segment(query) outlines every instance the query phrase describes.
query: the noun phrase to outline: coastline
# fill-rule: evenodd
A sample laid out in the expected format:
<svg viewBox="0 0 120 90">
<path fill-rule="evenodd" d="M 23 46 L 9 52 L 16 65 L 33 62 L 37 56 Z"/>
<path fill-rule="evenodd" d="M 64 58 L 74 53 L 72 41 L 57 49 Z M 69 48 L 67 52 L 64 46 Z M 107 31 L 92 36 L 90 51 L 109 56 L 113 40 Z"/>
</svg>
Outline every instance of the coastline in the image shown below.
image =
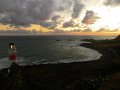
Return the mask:
<svg viewBox="0 0 120 90">
<path fill-rule="evenodd" d="M 117 59 L 116 53 L 113 51 L 117 47 L 112 47 L 113 50 L 110 49 L 110 48 L 95 47 L 92 43 L 84 43 L 80 45 L 82 46 L 96 50 L 102 54 L 101 58 L 97 60 L 82 62 L 63 63 L 55 64 L 43 64 L 28 66 L 19 66 L 15 64 L 13 64 L 10 68 L 10 73 L 7 72 L 7 69 L 2 69 L 0 72 L 0 89 L 5 90 L 9 89 L 10 90 L 40 90 L 38 89 L 45 90 L 49 90 L 47 89 L 54 90 L 95 90 L 107 90 L 111 88 L 112 87 L 108 87 L 107 89 L 104 88 L 111 79 L 111 75 L 112 76 L 117 73 L 120 72 L 120 63 L 119 63 L 114 59 Z M 118 84 L 117 84 L 118 86 L 120 85 Z M 116 87 L 116 85 L 113 86 Z M 118 88 L 117 90 L 119 90 Z M 13 88 L 10 88 L 11 87 Z"/>
<path fill-rule="evenodd" d="M 83 43 L 89 43 L 87 42 L 81 41 L 75 40 L 77 41 L 70 41 L 66 40 L 65 42 L 67 43 L 63 43 L 63 47 L 60 47 L 60 49 L 71 49 L 72 47 L 72 52 L 70 53 L 79 53 L 77 54 L 82 56 L 78 57 L 80 58 L 72 56 L 70 60 L 70 58 L 66 59 L 64 59 L 53 61 L 47 61 L 43 60 L 43 62 L 39 61 L 40 60 L 36 61 L 26 62 L 26 59 L 21 57 L 17 57 L 16 63 L 21 66 L 32 65 L 47 64 L 54 64 L 65 63 L 69 63 L 67 64 L 75 62 L 77 63 L 78 62 L 85 62 L 93 60 L 94 62 L 94 60 L 98 60 L 102 55 L 102 54 L 95 50 L 81 46 L 79 45 Z M 2 58 L 0 61 L 0 70 L 4 68 L 6 68 L 10 67 L 11 63 L 12 62 L 9 62 L 8 58 Z M 69 53 L 68 55 L 70 56 Z"/>
</svg>

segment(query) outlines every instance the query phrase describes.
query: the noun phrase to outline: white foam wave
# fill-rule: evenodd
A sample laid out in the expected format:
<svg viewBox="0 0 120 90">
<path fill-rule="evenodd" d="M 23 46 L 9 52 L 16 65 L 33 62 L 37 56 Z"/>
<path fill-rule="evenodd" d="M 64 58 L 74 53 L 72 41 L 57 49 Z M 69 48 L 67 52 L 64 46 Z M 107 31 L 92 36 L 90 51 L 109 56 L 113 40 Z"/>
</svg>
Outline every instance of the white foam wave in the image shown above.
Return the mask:
<svg viewBox="0 0 120 90">
<path fill-rule="evenodd" d="M 36 61 L 32 60 L 28 60 L 22 57 L 18 57 L 18 60 L 17 58 L 16 63 L 20 65 L 21 66 L 28 65 L 32 65 L 41 64 L 39 63 L 44 64 L 51 64 L 64 63 L 79 62 L 87 61 L 96 60 L 100 58 L 102 56 L 98 51 L 87 48 L 80 46 L 81 43 L 83 43 L 83 41 L 65 41 L 63 42 L 62 40 L 62 44 L 59 44 L 65 46 L 62 48 L 71 49 L 69 48 L 78 49 L 79 52 L 76 53 L 80 53 L 79 54 L 84 56 L 84 58 L 80 58 L 76 59 L 75 58 L 60 60 L 50 61 L 45 59 L 39 60 L 34 60 Z M 10 67 L 10 66 L 12 62 L 7 59 L 9 58 L 3 58 L 1 59 L 0 60 L 0 69 L 6 68 Z"/>
<path fill-rule="evenodd" d="M 76 48 L 80 51 L 78 52 L 79 54 L 84 56 L 84 58 L 76 59 L 72 58 L 70 59 L 58 60 L 50 62 L 45 62 L 42 64 L 50 64 L 48 63 L 52 64 L 63 63 L 79 62 L 87 61 L 96 60 L 97 60 L 103 55 L 98 52 L 98 51 L 84 47 L 80 46 L 80 44 L 85 43 L 90 43 L 88 42 L 80 41 L 74 40 L 76 41 L 65 41 L 63 42 L 62 40 L 62 44 L 63 48 L 69 49 L 70 48 L 76 49 L 74 48 Z"/>
</svg>

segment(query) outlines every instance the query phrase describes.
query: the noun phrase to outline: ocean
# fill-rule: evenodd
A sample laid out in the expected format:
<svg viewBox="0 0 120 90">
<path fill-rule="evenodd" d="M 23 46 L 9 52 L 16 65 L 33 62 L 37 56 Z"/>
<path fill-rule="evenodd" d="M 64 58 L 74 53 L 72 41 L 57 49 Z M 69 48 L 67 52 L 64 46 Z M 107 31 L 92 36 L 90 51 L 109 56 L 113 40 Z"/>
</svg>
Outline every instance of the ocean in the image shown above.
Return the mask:
<svg viewBox="0 0 120 90">
<path fill-rule="evenodd" d="M 85 42 L 81 40 L 86 39 L 99 39 L 97 40 L 106 39 L 112 39 L 116 37 L 117 36 L 63 36 L 57 35 L 51 36 L 51 35 L 49 36 L 0 36 L 0 69 L 9 67 L 11 63 L 8 59 L 8 45 L 11 41 L 15 42 L 17 50 L 17 58 L 16 63 L 18 63 L 20 65 L 25 65 L 42 64 L 48 64 L 55 63 L 53 64 L 62 63 L 80 62 L 85 61 L 96 60 L 100 58 L 102 55 L 97 51 L 80 46 L 81 43 L 85 43 Z"/>
</svg>

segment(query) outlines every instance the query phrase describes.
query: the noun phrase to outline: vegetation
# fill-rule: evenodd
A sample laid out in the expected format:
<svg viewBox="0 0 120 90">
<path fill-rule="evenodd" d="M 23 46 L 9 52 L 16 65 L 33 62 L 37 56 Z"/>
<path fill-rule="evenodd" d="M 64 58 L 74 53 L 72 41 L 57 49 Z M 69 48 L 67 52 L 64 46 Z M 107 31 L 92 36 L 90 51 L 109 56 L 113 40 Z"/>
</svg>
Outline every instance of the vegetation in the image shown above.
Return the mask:
<svg viewBox="0 0 120 90">
<path fill-rule="evenodd" d="M 10 73 L 8 73 L 8 69 L 4 69 L 0 71 L 0 89 L 3 90 L 120 90 L 120 43 L 119 45 L 120 40 L 120 36 L 116 37 L 118 38 L 112 40 L 98 41 L 92 40 L 92 43 L 85 43 L 81 45 L 83 46 L 95 49 L 99 51 L 103 55 L 99 60 L 93 61 L 83 62 L 79 63 L 75 63 L 63 64 L 65 63 L 59 64 L 47 64 L 41 65 L 43 64 L 38 65 L 26 66 L 23 67 L 13 63 L 9 69 L 10 69 Z"/>
</svg>

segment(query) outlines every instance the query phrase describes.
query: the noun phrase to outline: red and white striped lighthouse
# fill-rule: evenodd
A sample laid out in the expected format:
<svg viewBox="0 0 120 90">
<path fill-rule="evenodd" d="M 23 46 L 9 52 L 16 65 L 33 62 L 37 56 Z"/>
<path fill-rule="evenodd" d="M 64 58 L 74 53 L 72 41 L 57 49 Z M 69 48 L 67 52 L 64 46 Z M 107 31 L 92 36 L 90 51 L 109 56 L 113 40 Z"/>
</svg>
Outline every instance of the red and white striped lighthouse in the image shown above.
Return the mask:
<svg viewBox="0 0 120 90">
<path fill-rule="evenodd" d="M 8 57 L 10 61 L 15 62 L 16 60 L 16 47 L 14 42 L 10 42 L 9 44 L 8 53 Z"/>
</svg>

